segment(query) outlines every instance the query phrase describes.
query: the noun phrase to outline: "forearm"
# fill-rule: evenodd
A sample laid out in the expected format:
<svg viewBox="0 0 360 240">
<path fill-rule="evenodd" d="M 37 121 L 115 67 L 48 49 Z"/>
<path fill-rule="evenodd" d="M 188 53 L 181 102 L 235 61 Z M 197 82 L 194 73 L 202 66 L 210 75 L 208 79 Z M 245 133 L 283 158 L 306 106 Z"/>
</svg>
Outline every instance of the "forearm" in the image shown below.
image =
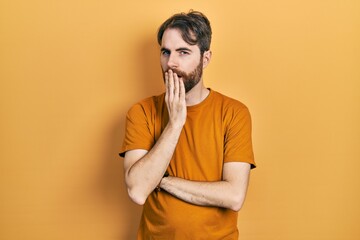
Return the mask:
<svg viewBox="0 0 360 240">
<path fill-rule="evenodd" d="M 159 183 L 167 168 L 175 150 L 180 134 L 185 123 L 187 114 L 186 110 L 185 89 L 183 81 L 178 78 L 177 74 L 170 71 L 165 73 L 165 84 L 166 86 L 165 101 L 167 107 L 169 119 L 167 124 L 159 139 L 149 152 L 139 149 L 127 152 L 125 155 L 124 167 L 125 171 L 125 180 L 128 188 L 128 192 L 133 201 L 139 204 L 143 204 L 149 195 Z"/>
<path fill-rule="evenodd" d="M 171 159 L 180 135 L 182 128 L 181 126 L 173 126 L 168 124 L 165 128 L 157 142 L 149 152 L 145 154 L 142 158 L 138 160 L 134 163 L 129 163 L 130 167 L 126 168 L 125 175 L 125 179 L 128 189 L 129 194 L 132 199 L 139 204 L 143 204 L 148 196 L 154 189 L 158 185 L 168 166 Z"/>
<path fill-rule="evenodd" d="M 175 177 L 166 177 L 168 178 L 163 178 L 160 184 L 160 187 L 172 195 L 182 200 L 196 205 L 205 206 L 213 206 L 226 208 L 231 209 L 235 211 L 239 211 L 244 201 L 246 193 L 247 185 L 247 180 L 245 184 L 244 182 L 245 189 L 238 188 L 240 186 L 235 186 L 230 182 L 226 181 L 208 182 L 191 181 Z"/>
</svg>

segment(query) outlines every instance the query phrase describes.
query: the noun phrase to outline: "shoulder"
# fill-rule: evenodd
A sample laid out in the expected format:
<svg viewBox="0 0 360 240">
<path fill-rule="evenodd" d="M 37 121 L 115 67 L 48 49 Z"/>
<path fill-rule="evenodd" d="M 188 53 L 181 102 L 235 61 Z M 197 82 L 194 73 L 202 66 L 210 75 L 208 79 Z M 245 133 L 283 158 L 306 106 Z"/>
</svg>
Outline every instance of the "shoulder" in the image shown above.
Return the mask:
<svg viewBox="0 0 360 240">
<path fill-rule="evenodd" d="M 140 101 L 136 103 L 131 106 L 128 112 L 129 114 L 141 112 L 145 113 L 150 112 L 157 108 L 157 106 L 162 105 L 162 104 L 164 100 L 164 95 L 165 95 L 164 93 L 156 96 L 153 96 L 143 99 Z"/>
<path fill-rule="evenodd" d="M 237 114 L 241 112 L 243 112 L 245 113 L 249 112 L 248 108 L 245 104 L 240 101 L 236 99 L 225 95 L 216 91 L 213 91 L 214 101 L 218 104 L 220 104 L 224 112 L 224 113 L 231 114 Z"/>
<path fill-rule="evenodd" d="M 231 97 L 229 97 L 215 91 L 216 99 L 217 97 L 222 104 L 222 118 L 226 133 L 229 138 L 235 137 L 235 140 L 237 135 L 240 131 L 251 132 L 251 117 L 250 112 L 247 106 L 243 103 Z M 240 133 L 238 136 L 242 136 Z"/>
</svg>

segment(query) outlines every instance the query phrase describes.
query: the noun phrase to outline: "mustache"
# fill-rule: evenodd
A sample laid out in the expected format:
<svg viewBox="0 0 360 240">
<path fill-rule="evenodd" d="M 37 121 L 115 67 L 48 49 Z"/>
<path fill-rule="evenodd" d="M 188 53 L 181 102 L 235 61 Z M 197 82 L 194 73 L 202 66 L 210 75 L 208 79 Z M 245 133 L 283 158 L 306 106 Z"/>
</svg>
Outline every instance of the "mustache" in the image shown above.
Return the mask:
<svg viewBox="0 0 360 240">
<path fill-rule="evenodd" d="M 177 74 L 177 75 L 179 78 L 185 76 L 186 76 L 188 75 L 184 72 L 180 70 L 176 69 L 166 69 L 168 70 L 164 71 L 164 73 L 169 71 L 170 70 L 174 71 L 172 72 L 176 74 Z"/>
</svg>

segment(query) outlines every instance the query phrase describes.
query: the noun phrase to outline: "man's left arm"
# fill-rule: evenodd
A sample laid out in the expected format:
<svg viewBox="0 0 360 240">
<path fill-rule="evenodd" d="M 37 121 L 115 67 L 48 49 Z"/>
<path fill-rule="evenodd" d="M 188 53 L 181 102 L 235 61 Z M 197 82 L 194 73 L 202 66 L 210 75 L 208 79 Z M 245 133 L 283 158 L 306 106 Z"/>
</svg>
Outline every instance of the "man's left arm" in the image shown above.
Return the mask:
<svg viewBox="0 0 360 240">
<path fill-rule="evenodd" d="M 223 177 L 222 181 L 210 182 L 192 181 L 170 176 L 162 179 L 160 183 L 160 187 L 172 195 L 182 200 L 196 205 L 205 206 L 213 206 L 227 208 L 236 211 L 240 210 L 244 202 L 247 190 L 250 172 L 250 164 L 245 162 L 226 162 L 223 167 Z"/>
</svg>

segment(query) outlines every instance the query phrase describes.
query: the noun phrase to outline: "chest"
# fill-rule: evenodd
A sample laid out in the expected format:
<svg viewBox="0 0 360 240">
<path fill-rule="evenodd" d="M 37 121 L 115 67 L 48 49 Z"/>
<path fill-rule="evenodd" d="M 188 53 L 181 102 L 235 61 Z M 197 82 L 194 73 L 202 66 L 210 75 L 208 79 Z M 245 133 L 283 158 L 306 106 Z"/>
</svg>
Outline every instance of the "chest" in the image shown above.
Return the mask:
<svg viewBox="0 0 360 240">
<path fill-rule="evenodd" d="M 169 167 L 170 174 L 187 179 L 205 181 L 215 181 L 221 179 L 223 166 L 224 145 L 225 129 L 224 122 L 220 113 L 207 108 L 207 111 L 188 112 L 186 122 L 181 133 Z M 161 124 L 165 127 L 166 125 Z"/>
</svg>

